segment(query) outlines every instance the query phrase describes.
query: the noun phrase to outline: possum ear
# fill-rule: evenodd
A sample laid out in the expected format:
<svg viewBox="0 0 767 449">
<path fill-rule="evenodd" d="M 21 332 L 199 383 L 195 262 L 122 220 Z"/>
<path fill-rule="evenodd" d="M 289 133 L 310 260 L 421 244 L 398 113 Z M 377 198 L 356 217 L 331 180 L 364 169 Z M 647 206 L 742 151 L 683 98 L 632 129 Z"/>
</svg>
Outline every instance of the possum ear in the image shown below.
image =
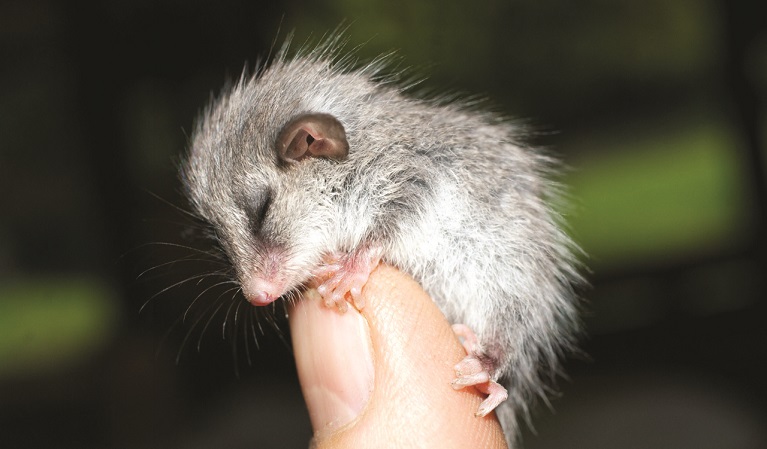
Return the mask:
<svg viewBox="0 0 767 449">
<path fill-rule="evenodd" d="M 342 160 L 347 157 L 349 148 L 344 128 L 336 118 L 328 114 L 317 113 L 300 115 L 287 123 L 282 129 L 276 142 L 280 158 L 284 161 L 292 163 L 300 161 L 308 157 L 323 157 L 336 160 Z"/>
</svg>

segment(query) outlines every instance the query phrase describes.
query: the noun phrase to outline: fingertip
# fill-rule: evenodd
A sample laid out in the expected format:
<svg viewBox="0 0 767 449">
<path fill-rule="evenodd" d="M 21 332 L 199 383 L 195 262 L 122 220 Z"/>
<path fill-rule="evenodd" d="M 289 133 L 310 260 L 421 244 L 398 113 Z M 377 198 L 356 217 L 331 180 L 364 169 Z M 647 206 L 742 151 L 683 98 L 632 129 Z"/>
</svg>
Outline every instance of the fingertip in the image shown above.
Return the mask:
<svg viewBox="0 0 767 449">
<path fill-rule="evenodd" d="M 369 400 L 373 385 L 374 373 L 369 333 L 365 319 L 352 308 L 343 314 L 335 307 L 326 307 L 317 295 L 309 293 L 294 305 L 289 315 L 291 335 L 298 374 L 312 424 L 315 432 L 331 432 L 355 419 L 362 411 Z"/>
</svg>

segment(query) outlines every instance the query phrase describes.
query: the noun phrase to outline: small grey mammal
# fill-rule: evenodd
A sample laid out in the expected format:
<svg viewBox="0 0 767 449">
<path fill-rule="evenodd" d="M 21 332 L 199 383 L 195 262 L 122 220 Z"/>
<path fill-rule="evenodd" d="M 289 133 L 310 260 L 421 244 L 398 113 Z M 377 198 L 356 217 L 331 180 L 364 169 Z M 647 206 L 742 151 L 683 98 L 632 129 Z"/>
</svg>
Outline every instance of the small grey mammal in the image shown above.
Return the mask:
<svg viewBox="0 0 767 449">
<path fill-rule="evenodd" d="M 234 269 L 245 298 L 254 305 L 266 305 L 281 297 L 295 297 L 313 282 L 327 305 L 345 310 L 350 301 L 359 309 L 361 288 L 379 261 L 406 271 L 423 286 L 463 338 L 468 354 L 456 367 L 455 389 L 473 385 L 488 395 L 476 414 L 481 417 L 495 408 L 511 446 L 517 445 L 520 417 L 528 417 L 529 406 L 536 396 L 544 397 L 562 354 L 572 345 L 578 321 L 573 286 L 579 280 L 571 241 L 558 225 L 558 216 L 548 204 L 558 191 L 549 179 L 555 165 L 550 157 L 519 143 L 520 130 L 500 117 L 454 101 L 410 98 L 394 80 L 380 75 L 384 65 L 379 61 L 354 70 L 348 60 L 338 58 L 338 46 L 331 42 L 288 59 L 287 46 L 252 78 L 243 78 L 208 107 L 197 124 L 182 169 L 182 178 L 192 206 L 213 228 Z"/>
</svg>

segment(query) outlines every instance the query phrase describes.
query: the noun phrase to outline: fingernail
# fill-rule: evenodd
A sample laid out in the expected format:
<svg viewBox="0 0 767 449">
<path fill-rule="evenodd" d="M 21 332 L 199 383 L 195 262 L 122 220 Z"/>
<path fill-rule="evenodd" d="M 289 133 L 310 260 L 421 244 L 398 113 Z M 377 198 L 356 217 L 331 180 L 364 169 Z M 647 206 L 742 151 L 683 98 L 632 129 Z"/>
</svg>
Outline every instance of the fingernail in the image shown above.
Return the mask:
<svg viewBox="0 0 767 449">
<path fill-rule="evenodd" d="M 317 291 L 310 289 L 290 313 L 290 324 L 296 362 L 302 389 L 315 433 L 332 431 L 350 422 L 360 414 L 368 402 L 373 387 L 374 375 L 370 337 L 366 320 L 353 307 L 343 314 L 336 309 L 324 306 Z"/>
</svg>

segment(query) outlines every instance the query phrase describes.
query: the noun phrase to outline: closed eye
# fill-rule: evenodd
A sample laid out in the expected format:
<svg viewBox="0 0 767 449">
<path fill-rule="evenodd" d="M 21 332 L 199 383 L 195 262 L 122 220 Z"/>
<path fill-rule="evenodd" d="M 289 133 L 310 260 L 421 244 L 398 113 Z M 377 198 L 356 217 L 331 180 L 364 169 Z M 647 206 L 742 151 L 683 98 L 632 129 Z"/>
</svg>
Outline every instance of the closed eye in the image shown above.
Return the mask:
<svg viewBox="0 0 767 449">
<path fill-rule="evenodd" d="M 272 189 L 266 188 L 250 199 L 244 209 L 248 217 L 250 227 L 253 234 L 257 234 L 260 233 L 266 214 L 267 214 L 272 201 Z"/>
</svg>

